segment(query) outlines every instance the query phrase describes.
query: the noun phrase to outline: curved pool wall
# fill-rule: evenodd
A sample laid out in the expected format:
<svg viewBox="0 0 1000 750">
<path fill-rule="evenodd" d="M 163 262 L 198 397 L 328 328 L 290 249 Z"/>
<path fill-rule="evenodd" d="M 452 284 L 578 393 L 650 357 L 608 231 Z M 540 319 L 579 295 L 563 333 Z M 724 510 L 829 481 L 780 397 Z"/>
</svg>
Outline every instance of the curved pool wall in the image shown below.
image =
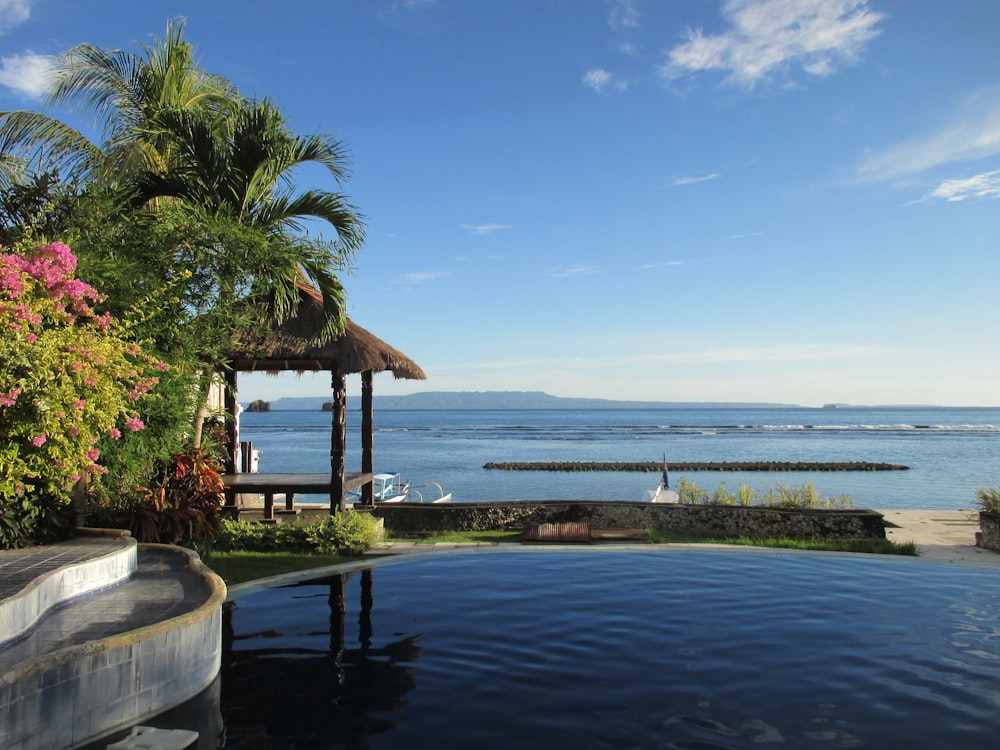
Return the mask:
<svg viewBox="0 0 1000 750">
<path fill-rule="evenodd" d="M 800 748 L 861 747 L 994 747 L 1000 731 L 1000 603 L 995 596 L 995 569 L 890 557 L 780 551 L 633 548 L 512 548 L 418 555 L 324 571 L 319 578 L 293 577 L 235 589 L 222 675 L 222 703 L 228 741 L 294 746 L 390 748 L 551 748 L 555 743 L 580 748 L 757 748 L 763 743 Z"/>
<path fill-rule="evenodd" d="M 128 533 L 117 530 L 95 530 L 81 530 L 81 543 L 85 545 L 88 540 L 115 544 L 117 548 L 105 554 L 53 569 L 35 578 L 16 594 L 0 601 L 0 647 L 23 636 L 50 610 L 75 598 L 113 586 L 129 578 L 136 569 L 137 559 L 137 542 Z"/>
<path fill-rule="evenodd" d="M 151 718 L 192 698 L 211 686 L 220 670 L 222 646 L 222 606 L 226 597 L 226 585 L 189 550 L 163 545 L 138 545 L 138 555 L 145 549 L 162 550 L 179 558 L 179 565 L 204 581 L 208 592 L 204 602 L 191 611 L 116 635 L 79 643 L 20 663 L 0 675 L 0 746 L 6 750 L 56 750 L 80 746 Z"/>
</svg>

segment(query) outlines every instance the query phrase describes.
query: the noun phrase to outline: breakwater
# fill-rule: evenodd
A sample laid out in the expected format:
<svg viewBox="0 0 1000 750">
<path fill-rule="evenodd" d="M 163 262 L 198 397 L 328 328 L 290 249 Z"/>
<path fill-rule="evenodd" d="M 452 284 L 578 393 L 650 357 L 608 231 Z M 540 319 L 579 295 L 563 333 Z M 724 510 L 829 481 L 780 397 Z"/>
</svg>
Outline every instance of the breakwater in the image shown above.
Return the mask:
<svg viewBox="0 0 1000 750">
<path fill-rule="evenodd" d="M 896 471 L 909 470 L 908 466 L 888 463 L 866 462 L 791 462 L 769 461 L 742 461 L 738 462 L 671 462 L 668 467 L 672 471 L 718 471 L 722 472 L 757 471 L 765 472 L 820 471 Z M 587 471 L 660 472 L 663 468 L 662 463 L 656 462 L 487 462 L 483 468 L 488 469 L 516 471 L 564 471 L 568 472 Z"/>
</svg>

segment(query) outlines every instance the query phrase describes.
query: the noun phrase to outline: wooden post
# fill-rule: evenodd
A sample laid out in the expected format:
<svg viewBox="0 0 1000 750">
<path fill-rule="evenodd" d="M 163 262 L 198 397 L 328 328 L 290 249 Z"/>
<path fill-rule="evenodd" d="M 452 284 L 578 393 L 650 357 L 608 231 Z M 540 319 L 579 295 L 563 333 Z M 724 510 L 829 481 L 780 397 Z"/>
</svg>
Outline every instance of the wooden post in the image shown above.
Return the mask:
<svg viewBox="0 0 1000 750">
<path fill-rule="evenodd" d="M 237 387 L 237 373 L 235 367 L 225 370 L 224 400 L 226 415 L 226 436 L 228 444 L 227 448 L 225 472 L 231 474 L 236 473 L 237 462 L 239 461 L 240 453 L 237 419 L 238 402 L 236 397 Z"/>
<path fill-rule="evenodd" d="M 362 473 L 374 474 L 374 433 L 373 410 L 373 371 L 369 370 L 362 373 L 362 424 L 361 428 L 362 450 Z M 374 503 L 373 482 L 369 481 L 362 488 L 362 505 L 371 507 Z"/>
<path fill-rule="evenodd" d="M 331 458 L 330 512 L 331 516 L 337 509 L 342 513 L 346 512 L 345 491 L 346 402 L 346 377 L 334 370 L 332 377 L 333 402 L 332 407 Z"/>
</svg>

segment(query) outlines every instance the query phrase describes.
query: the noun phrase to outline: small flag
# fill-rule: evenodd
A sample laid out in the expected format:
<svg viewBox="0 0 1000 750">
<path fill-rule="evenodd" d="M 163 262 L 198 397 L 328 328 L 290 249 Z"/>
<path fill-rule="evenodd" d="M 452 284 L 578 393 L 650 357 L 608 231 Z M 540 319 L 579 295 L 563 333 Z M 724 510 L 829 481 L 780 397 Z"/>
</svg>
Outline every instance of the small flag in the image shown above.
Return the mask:
<svg viewBox="0 0 1000 750">
<path fill-rule="evenodd" d="M 664 489 L 669 489 L 668 464 L 664 453 L 663 466 L 663 470 L 661 480 Z"/>
</svg>

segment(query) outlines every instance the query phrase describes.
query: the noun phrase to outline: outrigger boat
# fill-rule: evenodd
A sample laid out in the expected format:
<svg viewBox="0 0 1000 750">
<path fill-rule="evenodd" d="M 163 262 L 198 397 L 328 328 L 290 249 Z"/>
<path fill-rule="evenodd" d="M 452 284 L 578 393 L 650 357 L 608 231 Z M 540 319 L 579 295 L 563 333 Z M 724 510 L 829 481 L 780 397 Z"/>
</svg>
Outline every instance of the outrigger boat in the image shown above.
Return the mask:
<svg viewBox="0 0 1000 750">
<path fill-rule="evenodd" d="M 381 473 L 373 475 L 373 499 L 376 504 L 389 503 L 399 503 L 406 502 L 409 495 L 413 494 L 418 498 L 418 502 L 424 502 L 423 495 L 416 489 L 411 487 L 411 482 L 402 480 L 400 473 Z M 443 503 L 451 500 L 451 493 L 445 494 L 442 487 L 436 483 L 430 483 L 430 485 L 420 485 L 420 487 L 435 486 L 438 490 L 440 496 L 430 502 L 437 503 Z M 360 505 L 361 497 L 360 488 L 348 493 L 348 499 Z"/>
</svg>

